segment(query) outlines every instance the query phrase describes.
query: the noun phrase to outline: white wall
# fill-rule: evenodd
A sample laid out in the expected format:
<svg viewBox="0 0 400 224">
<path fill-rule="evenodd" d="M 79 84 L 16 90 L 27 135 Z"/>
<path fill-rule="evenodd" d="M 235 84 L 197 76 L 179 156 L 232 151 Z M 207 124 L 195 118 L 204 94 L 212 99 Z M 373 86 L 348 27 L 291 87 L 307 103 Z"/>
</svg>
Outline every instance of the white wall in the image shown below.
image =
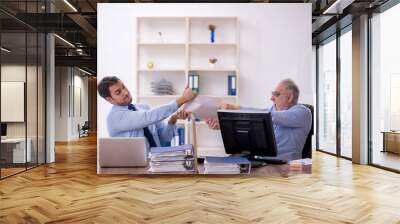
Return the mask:
<svg viewBox="0 0 400 224">
<path fill-rule="evenodd" d="M 314 100 L 313 93 L 315 88 L 312 81 L 311 60 L 312 49 L 311 22 L 311 4 L 263 4 L 259 3 L 247 4 L 220 3 L 200 4 L 114 4 L 98 4 L 98 81 L 108 75 L 117 75 L 131 91 L 135 93 L 136 49 L 136 17 L 145 16 L 169 16 L 173 17 L 196 16 L 229 16 L 238 17 L 240 25 L 240 64 L 239 103 L 248 106 L 266 107 L 271 105 L 269 99 L 270 93 L 281 79 L 291 78 L 298 84 L 301 91 L 300 102 L 313 104 Z M 111 106 L 98 95 L 98 137 L 108 136 L 105 123 L 106 117 Z"/>
</svg>

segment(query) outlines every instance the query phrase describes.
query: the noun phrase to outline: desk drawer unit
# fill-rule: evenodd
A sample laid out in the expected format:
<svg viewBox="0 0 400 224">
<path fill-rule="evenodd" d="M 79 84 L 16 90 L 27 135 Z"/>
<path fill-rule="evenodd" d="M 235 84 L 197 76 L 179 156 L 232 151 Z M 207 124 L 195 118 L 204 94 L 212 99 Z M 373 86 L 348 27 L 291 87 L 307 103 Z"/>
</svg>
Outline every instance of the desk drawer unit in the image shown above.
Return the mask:
<svg viewBox="0 0 400 224">
<path fill-rule="evenodd" d="M 1 145 L 1 159 L 3 163 L 10 164 L 18 164 L 27 162 L 31 162 L 32 158 L 31 151 L 31 142 L 29 138 L 28 141 L 28 146 L 25 151 L 25 140 L 19 140 L 19 139 L 14 141 L 10 140 L 2 140 Z"/>
<path fill-rule="evenodd" d="M 386 152 L 390 152 L 400 154 L 400 132 L 384 132 L 383 135 L 383 151 Z"/>
</svg>

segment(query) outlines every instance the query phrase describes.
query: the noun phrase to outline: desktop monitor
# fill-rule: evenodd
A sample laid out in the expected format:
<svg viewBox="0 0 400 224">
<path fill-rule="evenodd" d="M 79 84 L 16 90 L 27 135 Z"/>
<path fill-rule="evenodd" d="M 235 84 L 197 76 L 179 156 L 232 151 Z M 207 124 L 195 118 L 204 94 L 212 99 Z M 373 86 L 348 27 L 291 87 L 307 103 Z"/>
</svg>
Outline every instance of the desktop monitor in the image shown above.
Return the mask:
<svg viewBox="0 0 400 224">
<path fill-rule="evenodd" d="M 271 116 L 270 112 L 258 111 L 219 110 L 218 115 L 221 132 L 226 154 L 233 154 L 241 153 L 250 154 L 251 157 L 257 156 L 268 156 L 273 157 L 277 156 L 277 150 L 274 133 Z"/>
<path fill-rule="evenodd" d="M 5 123 L 1 123 L 1 135 L 2 137 L 6 137 L 7 135 L 7 124 Z"/>
</svg>

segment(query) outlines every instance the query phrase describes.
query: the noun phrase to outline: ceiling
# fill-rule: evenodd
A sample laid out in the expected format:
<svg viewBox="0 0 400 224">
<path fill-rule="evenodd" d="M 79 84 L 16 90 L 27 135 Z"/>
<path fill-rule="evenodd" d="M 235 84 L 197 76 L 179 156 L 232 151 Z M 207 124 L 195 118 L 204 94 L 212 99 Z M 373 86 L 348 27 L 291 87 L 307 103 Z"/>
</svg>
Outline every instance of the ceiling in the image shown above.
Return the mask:
<svg viewBox="0 0 400 224">
<path fill-rule="evenodd" d="M 7 34 L 1 38 L 8 38 L 7 42 L 14 42 L 14 47 L 20 46 L 24 46 L 25 41 L 21 32 L 27 28 L 32 31 L 36 30 L 42 32 L 55 32 L 60 38 L 55 38 L 56 65 L 65 66 L 78 66 L 96 73 L 96 61 L 97 53 L 96 49 L 97 31 L 97 3 L 146 3 L 150 2 L 163 3 L 177 2 L 182 3 L 190 3 L 197 2 L 204 3 L 208 2 L 257 3 L 312 3 L 313 42 L 315 43 L 328 36 L 336 29 L 335 25 L 338 20 L 346 21 L 346 16 L 349 24 L 351 23 L 351 17 L 379 6 L 388 0 L 341 0 L 340 4 L 335 4 L 335 0 L 229 0 L 216 1 L 208 0 L 189 1 L 179 0 L 96 0 L 47 0 L 47 5 L 45 0 L 1 0 L 0 5 L 0 23 L 2 32 Z M 333 13 L 322 14 L 328 8 L 332 9 L 331 5 L 337 6 Z M 28 44 L 27 52 L 31 52 L 35 44 Z M 346 26 L 347 22 L 342 22 L 340 26 Z M 340 14 L 336 13 L 340 10 Z"/>
</svg>

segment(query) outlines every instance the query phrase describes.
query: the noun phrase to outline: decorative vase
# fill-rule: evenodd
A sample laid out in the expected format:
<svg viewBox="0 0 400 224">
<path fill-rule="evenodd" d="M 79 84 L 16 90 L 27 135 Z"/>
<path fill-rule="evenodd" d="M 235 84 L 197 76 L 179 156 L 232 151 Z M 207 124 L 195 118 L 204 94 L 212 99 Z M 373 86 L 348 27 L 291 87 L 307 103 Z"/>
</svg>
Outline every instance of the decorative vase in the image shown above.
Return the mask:
<svg viewBox="0 0 400 224">
<path fill-rule="evenodd" d="M 147 63 L 147 68 L 150 70 L 154 68 L 154 63 L 150 61 L 150 62 Z"/>
<path fill-rule="evenodd" d="M 219 60 L 216 58 L 209 58 L 209 64 L 211 69 L 215 69 L 216 65 L 216 62 Z"/>
<path fill-rule="evenodd" d="M 210 42 L 213 43 L 215 42 L 215 31 L 211 31 L 210 34 Z"/>
<path fill-rule="evenodd" d="M 210 42 L 213 43 L 215 42 L 215 32 L 216 26 L 212 24 L 209 24 L 208 28 L 210 31 Z"/>
</svg>

